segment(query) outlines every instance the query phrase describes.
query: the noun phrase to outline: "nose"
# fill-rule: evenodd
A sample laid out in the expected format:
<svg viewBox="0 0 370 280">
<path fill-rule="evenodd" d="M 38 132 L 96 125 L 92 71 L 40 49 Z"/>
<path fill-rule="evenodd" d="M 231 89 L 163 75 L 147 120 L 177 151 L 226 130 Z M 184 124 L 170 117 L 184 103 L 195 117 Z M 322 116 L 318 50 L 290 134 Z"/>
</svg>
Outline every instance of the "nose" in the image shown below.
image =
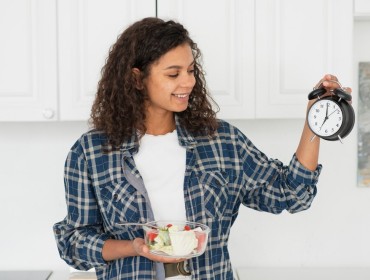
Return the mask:
<svg viewBox="0 0 370 280">
<path fill-rule="evenodd" d="M 186 72 L 186 74 L 184 74 L 181 80 L 181 84 L 180 82 L 181 87 L 186 88 L 193 88 L 195 84 L 196 81 L 193 73 L 190 73 Z"/>
</svg>

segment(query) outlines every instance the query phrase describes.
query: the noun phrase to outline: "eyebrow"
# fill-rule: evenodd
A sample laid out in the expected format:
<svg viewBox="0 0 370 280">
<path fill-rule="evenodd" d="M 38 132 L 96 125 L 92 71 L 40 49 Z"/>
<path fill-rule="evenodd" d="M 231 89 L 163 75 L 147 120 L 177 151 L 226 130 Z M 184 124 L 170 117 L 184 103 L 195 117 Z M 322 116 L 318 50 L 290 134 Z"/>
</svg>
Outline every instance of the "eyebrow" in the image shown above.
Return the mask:
<svg viewBox="0 0 370 280">
<path fill-rule="evenodd" d="M 171 66 L 170 66 L 166 68 L 162 69 L 164 70 L 175 69 L 180 69 L 184 67 L 177 65 L 173 65 Z M 191 65 L 190 63 L 189 66 L 187 67 L 189 67 L 195 64 L 195 61 L 192 61 Z"/>
</svg>

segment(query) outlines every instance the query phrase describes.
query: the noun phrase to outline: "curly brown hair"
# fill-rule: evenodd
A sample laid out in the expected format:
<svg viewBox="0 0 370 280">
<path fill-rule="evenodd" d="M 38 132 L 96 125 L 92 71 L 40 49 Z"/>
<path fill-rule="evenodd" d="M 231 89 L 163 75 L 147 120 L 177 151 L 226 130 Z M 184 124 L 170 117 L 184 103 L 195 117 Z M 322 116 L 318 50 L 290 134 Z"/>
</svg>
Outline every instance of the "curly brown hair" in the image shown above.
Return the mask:
<svg viewBox="0 0 370 280">
<path fill-rule="evenodd" d="M 142 135 L 146 133 L 145 120 L 146 116 L 145 103 L 148 98 L 145 88 L 141 89 L 137 85 L 143 81 L 150 73 L 151 66 L 170 50 L 180 45 L 187 44 L 191 47 L 194 58 L 194 74 L 196 82 L 190 97 L 187 109 L 176 114 L 182 126 L 195 135 L 205 135 L 212 136 L 217 128 L 216 112 L 212 109 L 212 103 L 218 111 L 218 106 L 209 95 L 200 61 L 201 53 L 196 44 L 191 39 L 187 30 L 180 24 L 171 20 L 167 21 L 156 18 L 145 18 L 129 26 L 118 38 L 116 42 L 111 48 L 106 63 L 101 72 L 102 76 L 99 82 L 96 97 L 92 108 L 90 121 L 95 129 L 103 131 L 108 137 L 108 144 L 114 149 L 118 148 L 122 143 L 138 133 Z M 138 68 L 141 74 L 140 81 L 133 73 L 133 68 Z"/>
</svg>

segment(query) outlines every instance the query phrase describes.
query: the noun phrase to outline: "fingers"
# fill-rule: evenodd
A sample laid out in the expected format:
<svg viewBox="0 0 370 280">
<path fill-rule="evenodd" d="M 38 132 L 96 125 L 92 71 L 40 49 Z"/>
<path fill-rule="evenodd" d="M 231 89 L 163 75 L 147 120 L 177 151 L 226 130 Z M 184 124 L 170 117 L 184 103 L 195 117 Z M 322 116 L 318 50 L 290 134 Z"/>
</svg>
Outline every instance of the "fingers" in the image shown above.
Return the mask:
<svg viewBox="0 0 370 280">
<path fill-rule="evenodd" d="M 339 82 L 338 83 L 338 78 L 335 76 L 330 74 L 326 74 L 322 80 L 322 86 L 329 90 L 334 90 L 336 88 L 341 88 L 341 86 Z"/>
<path fill-rule="evenodd" d="M 136 252 L 140 255 L 144 254 L 149 252 L 149 249 L 146 245 L 144 239 L 141 238 L 137 238 L 133 240 L 133 247 Z"/>
<path fill-rule="evenodd" d="M 348 93 L 351 94 L 352 92 L 352 88 L 348 87 L 343 87 L 343 90 Z"/>
<path fill-rule="evenodd" d="M 349 87 L 342 87 L 337 77 L 331 74 L 326 74 L 319 82 L 316 86 L 320 86 L 320 84 L 326 89 L 329 91 L 332 91 L 337 88 L 341 88 L 342 89 L 346 92 L 350 94 L 352 91 L 353 90 Z"/>
<path fill-rule="evenodd" d="M 325 80 L 327 81 L 331 81 L 335 80 L 333 81 L 338 81 L 338 78 L 335 76 L 330 74 L 326 74 L 323 78 L 322 80 L 325 81 Z"/>
<path fill-rule="evenodd" d="M 170 263 L 177 263 L 187 260 L 184 258 L 173 258 L 161 256 L 156 255 L 150 253 L 143 255 L 143 256 L 155 262 Z"/>
<path fill-rule="evenodd" d="M 133 246 L 138 255 L 145 257 L 155 262 L 170 263 L 177 263 L 186 260 L 185 258 L 172 258 L 151 254 L 149 248 L 145 243 L 144 239 L 140 238 L 137 238 L 133 240 Z"/>
<path fill-rule="evenodd" d="M 338 83 L 334 83 L 338 81 L 338 80 L 336 76 L 330 74 L 326 74 L 315 86 L 314 89 L 317 88 L 322 87 L 320 86 L 326 87 L 330 87 L 332 83 L 333 87 L 334 86 L 338 85 Z"/>
</svg>

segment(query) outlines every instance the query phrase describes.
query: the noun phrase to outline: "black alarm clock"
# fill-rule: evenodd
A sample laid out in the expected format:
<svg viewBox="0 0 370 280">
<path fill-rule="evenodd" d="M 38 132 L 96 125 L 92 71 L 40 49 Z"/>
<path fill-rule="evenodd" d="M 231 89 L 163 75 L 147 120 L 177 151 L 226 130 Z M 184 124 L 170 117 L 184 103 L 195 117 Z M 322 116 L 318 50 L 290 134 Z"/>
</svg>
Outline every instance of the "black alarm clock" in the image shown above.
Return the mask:
<svg viewBox="0 0 370 280">
<path fill-rule="evenodd" d="M 330 95 L 321 98 L 326 92 L 326 88 L 320 87 L 322 83 L 308 95 L 308 100 L 318 99 L 309 107 L 307 114 L 307 122 L 309 127 L 314 134 L 313 138 L 317 136 L 325 140 L 332 141 L 338 140 L 341 142 L 353 129 L 355 121 L 355 115 L 353 107 L 350 103 L 352 96 L 343 89 L 338 81 L 331 81 L 338 83 L 341 87 L 331 91 Z"/>
</svg>

